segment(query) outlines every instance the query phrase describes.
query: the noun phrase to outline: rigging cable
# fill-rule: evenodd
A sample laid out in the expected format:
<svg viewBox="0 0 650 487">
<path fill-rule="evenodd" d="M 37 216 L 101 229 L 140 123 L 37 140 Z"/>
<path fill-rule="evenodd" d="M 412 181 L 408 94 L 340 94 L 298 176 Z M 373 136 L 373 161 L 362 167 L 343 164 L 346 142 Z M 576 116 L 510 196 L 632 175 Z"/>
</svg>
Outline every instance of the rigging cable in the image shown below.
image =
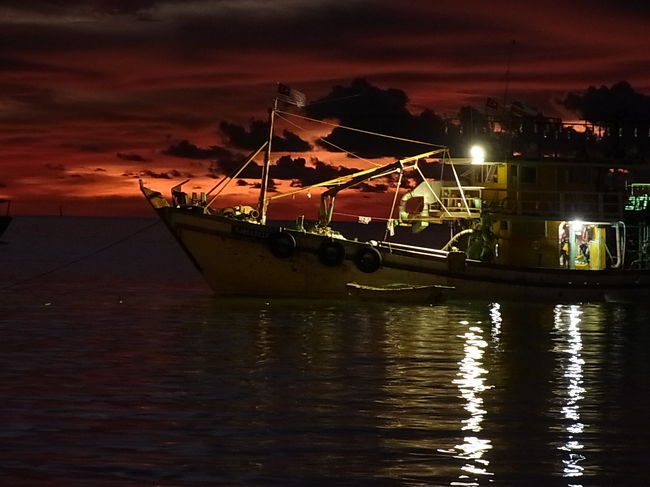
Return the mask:
<svg viewBox="0 0 650 487">
<path fill-rule="evenodd" d="M 355 218 L 357 219 L 362 217 L 362 215 L 346 213 L 338 212 L 333 212 L 333 215 L 343 216 Z M 372 220 L 383 221 L 389 221 L 389 219 L 381 217 L 367 217 Z"/>
<path fill-rule="evenodd" d="M 288 112 L 278 110 L 277 113 L 293 116 L 314 122 L 323 124 L 335 127 L 367 134 L 406 142 L 440 148 L 447 148 L 443 145 L 430 143 L 421 141 L 383 134 L 366 130 L 359 129 L 312 118 Z"/>
<path fill-rule="evenodd" d="M 319 136 L 318 139 L 324 143 L 329 145 L 340 151 L 357 158 L 376 167 L 382 166 L 381 164 L 373 162 L 354 153 L 346 150 L 343 148 Z M 290 124 L 306 132 L 306 129 L 285 117 L 279 114 L 278 113 L 278 117 Z"/>
</svg>

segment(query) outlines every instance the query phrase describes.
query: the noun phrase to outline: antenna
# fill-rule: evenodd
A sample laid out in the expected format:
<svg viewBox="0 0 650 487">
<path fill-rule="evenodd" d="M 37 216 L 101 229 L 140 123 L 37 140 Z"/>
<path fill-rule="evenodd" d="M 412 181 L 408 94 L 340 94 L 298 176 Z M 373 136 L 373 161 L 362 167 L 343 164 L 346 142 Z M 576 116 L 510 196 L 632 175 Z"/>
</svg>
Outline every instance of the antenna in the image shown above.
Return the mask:
<svg viewBox="0 0 650 487">
<path fill-rule="evenodd" d="M 506 122 L 506 117 L 508 117 L 507 130 L 508 138 L 510 142 L 510 146 L 505 153 L 505 162 L 508 162 L 509 156 L 512 151 L 512 137 L 509 114 L 507 112 L 507 101 L 509 92 L 510 72 L 513 52 L 516 42 L 515 40 L 511 40 L 508 47 L 508 53 L 504 85 L 505 83 L 504 89 L 502 115 L 502 124 Z"/>
<path fill-rule="evenodd" d="M 503 104 L 504 116 L 505 113 L 508 95 L 510 78 L 510 71 L 513 53 L 516 42 L 515 40 L 511 40 L 509 44 L 507 62 L 506 66 L 505 79 L 504 93 L 503 98 Z"/>
</svg>

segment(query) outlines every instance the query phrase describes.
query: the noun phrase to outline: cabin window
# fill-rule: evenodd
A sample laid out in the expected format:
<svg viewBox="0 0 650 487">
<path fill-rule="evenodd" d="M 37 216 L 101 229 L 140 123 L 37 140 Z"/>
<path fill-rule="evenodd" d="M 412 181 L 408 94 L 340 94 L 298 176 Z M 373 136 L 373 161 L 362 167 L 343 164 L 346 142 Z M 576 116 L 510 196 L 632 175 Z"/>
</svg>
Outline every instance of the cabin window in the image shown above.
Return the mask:
<svg viewBox="0 0 650 487">
<path fill-rule="evenodd" d="M 546 231 L 546 227 L 545 222 L 531 221 L 512 221 L 512 230 L 513 234 L 525 235 L 531 238 L 541 238 L 545 237 Z"/>
<path fill-rule="evenodd" d="M 563 268 L 589 270 L 598 270 L 605 269 L 607 265 L 606 260 L 607 249 L 606 246 L 606 231 L 604 227 L 600 227 L 596 224 L 576 221 L 570 221 L 559 224 L 558 234 L 559 265 Z"/>
<path fill-rule="evenodd" d="M 520 180 L 521 184 L 537 184 L 537 168 L 530 166 L 522 166 L 521 171 Z"/>
<path fill-rule="evenodd" d="M 574 184 L 588 184 L 591 178 L 590 169 L 589 167 L 573 167 L 569 169 L 569 183 Z"/>
</svg>

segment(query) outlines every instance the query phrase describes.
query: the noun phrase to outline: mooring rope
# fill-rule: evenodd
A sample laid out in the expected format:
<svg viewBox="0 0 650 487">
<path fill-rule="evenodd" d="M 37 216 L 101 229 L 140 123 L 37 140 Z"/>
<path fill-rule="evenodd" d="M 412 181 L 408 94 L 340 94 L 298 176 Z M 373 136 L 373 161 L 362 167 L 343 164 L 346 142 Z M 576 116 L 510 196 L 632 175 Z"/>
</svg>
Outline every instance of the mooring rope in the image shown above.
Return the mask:
<svg viewBox="0 0 650 487">
<path fill-rule="evenodd" d="M 0 291 L 4 291 L 34 280 L 38 279 L 56 272 L 83 261 L 103 252 L 132 238 L 139 234 L 144 232 L 157 225 L 162 221 L 159 218 L 154 223 L 150 224 L 114 241 L 78 258 L 72 260 L 48 270 L 35 275 L 30 276 L 2 287 L 0 287 Z"/>
</svg>

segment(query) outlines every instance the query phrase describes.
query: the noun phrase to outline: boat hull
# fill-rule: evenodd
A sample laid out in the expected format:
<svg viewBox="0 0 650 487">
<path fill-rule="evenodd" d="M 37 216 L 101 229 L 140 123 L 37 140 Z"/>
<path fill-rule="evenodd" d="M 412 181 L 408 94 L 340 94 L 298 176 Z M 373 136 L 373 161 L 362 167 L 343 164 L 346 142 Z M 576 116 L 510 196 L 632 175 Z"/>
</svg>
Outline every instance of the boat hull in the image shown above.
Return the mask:
<svg viewBox="0 0 650 487">
<path fill-rule="evenodd" d="M 208 215 L 190 208 L 163 207 L 156 210 L 216 294 L 222 296 L 235 296 L 338 299 L 342 298 L 420 301 L 433 302 L 448 298 L 469 298 L 495 300 L 533 300 L 567 302 L 606 301 L 634 301 L 644 299 L 650 295 L 650 272 L 629 270 L 582 271 L 578 270 L 531 268 L 486 264 L 465 259 L 463 253 L 451 253 L 382 242 L 369 243 L 336 238 L 269 225 L 262 225 L 225 217 Z M 278 234 L 287 240 L 278 245 Z"/>
</svg>

